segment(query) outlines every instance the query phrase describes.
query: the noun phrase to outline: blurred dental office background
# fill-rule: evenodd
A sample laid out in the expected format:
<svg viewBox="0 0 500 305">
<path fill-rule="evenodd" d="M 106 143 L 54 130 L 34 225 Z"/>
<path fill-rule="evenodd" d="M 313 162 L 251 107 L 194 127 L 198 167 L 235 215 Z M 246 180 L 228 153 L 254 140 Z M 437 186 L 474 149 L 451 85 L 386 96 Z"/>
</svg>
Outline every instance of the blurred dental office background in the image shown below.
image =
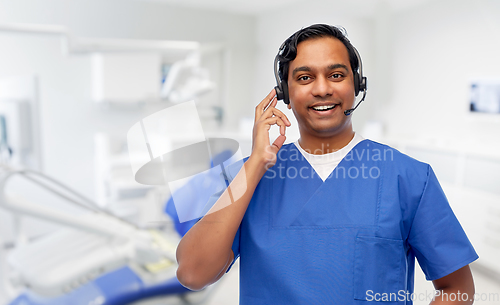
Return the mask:
<svg viewBox="0 0 500 305">
<path fill-rule="evenodd" d="M 474 304 L 500 304 L 500 66 L 500 17 L 500 2 L 492 0 L 357 0 L 353 1 L 239 0 L 43 0 L 0 0 L 0 157 L 1 161 L 0 230 L 0 304 L 75 304 L 82 295 L 93 296 L 84 304 L 238 304 L 238 273 L 235 267 L 207 292 L 190 294 L 169 281 L 175 276 L 175 246 L 182 234 L 166 204 L 176 190 L 168 187 L 143 185 L 135 182 L 128 151 L 127 134 L 134 124 L 166 108 L 194 100 L 204 137 L 232 138 L 238 141 L 240 155 L 250 154 L 254 108 L 275 85 L 273 61 L 281 43 L 296 30 L 314 23 L 325 23 L 343 26 L 362 57 L 364 73 L 368 78 L 367 98 L 353 114 L 354 129 L 365 137 L 390 145 L 433 166 L 455 212 L 480 256 L 472 268 L 481 298 Z M 163 144 L 169 150 L 191 143 L 182 133 L 185 121 L 180 117 L 176 124 L 180 135 Z M 417 271 L 416 292 L 432 292 L 432 285 Z M 287 142 L 298 139 L 297 124 L 294 120 L 287 132 Z M 279 105 L 289 118 L 294 116 L 285 106 Z M 49 183 L 60 191 L 49 191 Z M 85 208 L 74 201 L 87 202 Z M 109 288 L 123 285 L 123 290 Z"/>
</svg>

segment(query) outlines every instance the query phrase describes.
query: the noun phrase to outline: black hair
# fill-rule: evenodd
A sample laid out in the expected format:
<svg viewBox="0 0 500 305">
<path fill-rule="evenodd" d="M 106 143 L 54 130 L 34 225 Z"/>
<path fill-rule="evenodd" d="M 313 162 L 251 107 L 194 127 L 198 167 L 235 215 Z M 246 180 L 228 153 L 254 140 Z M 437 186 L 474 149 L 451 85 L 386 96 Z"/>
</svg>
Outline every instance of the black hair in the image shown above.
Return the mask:
<svg viewBox="0 0 500 305">
<path fill-rule="evenodd" d="M 297 54 L 297 48 L 298 44 L 306 40 L 324 37 L 331 37 L 340 40 L 346 47 L 348 52 L 350 64 L 353 74 L 359 69 L 359 61 L 353 46 L 347 38 L 347 33 L 344 28 L 323 24 L 315 24 L 297 31 L 284 42 L 282 49 L 278 55 L 279 65 L 279 74 L 281 81 L 287 83 L 288 79 L 289 66 L 290 62 L 296 58 Z"/>
</svg>

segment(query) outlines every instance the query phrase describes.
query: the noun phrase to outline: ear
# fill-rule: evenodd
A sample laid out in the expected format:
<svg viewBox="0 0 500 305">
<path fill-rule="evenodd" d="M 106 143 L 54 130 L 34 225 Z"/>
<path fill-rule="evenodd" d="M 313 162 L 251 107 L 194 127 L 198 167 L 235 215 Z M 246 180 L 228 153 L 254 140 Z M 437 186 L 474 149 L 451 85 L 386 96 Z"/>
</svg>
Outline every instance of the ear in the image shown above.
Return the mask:
<svg viewBox="0 0 500 305">
<path fill-rule="evenodd" d="M 290 109 L 291 109 L 291 104 L 289 104 L 291 103 L 287 104 L 287 108 Z"/>
</svg>

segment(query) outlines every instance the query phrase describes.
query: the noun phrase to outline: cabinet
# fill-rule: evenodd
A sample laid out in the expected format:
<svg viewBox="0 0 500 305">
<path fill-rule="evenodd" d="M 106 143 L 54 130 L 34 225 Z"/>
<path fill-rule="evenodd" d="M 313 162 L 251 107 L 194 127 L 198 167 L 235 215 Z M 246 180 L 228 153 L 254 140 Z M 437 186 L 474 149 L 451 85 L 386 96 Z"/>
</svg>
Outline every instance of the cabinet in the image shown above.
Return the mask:
<svg viewBox="0 0 500 305">
<path fill-rule="evenodd" d="M 93 54 L 91 58 L 92 78 L 92 97 L 95 102 L 122 102 L 131 103 L 135 102 L 157 100 L 160 98 L 161 83 L 162 78 L 161 71 L 161 55 L 158 53 L 101 53 Z"/>
</svg>

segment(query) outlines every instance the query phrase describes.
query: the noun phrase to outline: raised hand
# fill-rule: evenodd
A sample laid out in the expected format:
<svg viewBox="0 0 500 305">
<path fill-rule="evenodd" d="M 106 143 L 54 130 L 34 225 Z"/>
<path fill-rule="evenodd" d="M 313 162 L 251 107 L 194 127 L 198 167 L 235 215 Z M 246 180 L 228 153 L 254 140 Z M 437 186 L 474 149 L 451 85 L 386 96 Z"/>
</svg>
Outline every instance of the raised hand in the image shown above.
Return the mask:
<svg viewBox="0 0 500 305">
<path fill-rule="evenodd" d="M 252 153 L 250 158 L 253 159 L 263 166 L 266 170 L 273 166 L 276 162 L 278 150 L 279 151 L 286 139 L 285 132 L 286 128 L 291 125 L 286 115 L 276 108 L 277 100 L 274 88 L 256 107 L 255 112 L 255 118 L 253 132 Z M 280 129 L 280 134 L 271 145 L 270 143 L 269 136 L 269 131 L 272 125 L 278 125 Z"/>
</svg>

